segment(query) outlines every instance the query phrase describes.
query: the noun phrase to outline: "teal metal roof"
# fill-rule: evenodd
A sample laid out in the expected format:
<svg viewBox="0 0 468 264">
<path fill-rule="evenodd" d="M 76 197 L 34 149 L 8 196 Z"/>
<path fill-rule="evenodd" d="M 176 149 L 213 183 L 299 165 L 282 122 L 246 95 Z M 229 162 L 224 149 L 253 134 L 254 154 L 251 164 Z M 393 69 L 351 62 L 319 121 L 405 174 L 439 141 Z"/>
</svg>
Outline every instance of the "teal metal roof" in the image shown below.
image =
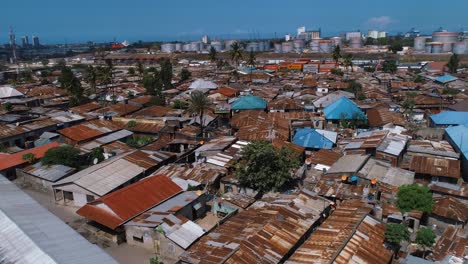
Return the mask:
<svg viewBox="0 0 468 264">
<path fill-rule="evenodd" d="M 333 120 L 348 119 L 346 120 L 355 119 L 359 119 L 364 120 L 368 118 L 359 108 L 356 104 L 346 97 L 342 97 L 326 107 L 323 111 L 327 120 Z"/>
<path fill-rule="evenodd" d="M 446 111 L 436 114 L 430 116 L 430 117 L 434 124 L 439 125 L 454 125 L 467 124 L 468 122 L 468 112 L 456 111 Z"/>
<path fill-rule="evenodd" d="M 247 95 L 241 97 L 235 101 L 232 105 L 231 109 L 234 110 L 243 110 L 262 109 L 266 109 L 267 105 L 267 102 L 262 98 L 255 96 L 251 95 Z"/>
<path fill-rule="evenodd" d="M 464 124 L 466 125 L 453 126 L 446 128 L 445 131 L 448 136 L 456 146 L 457 149 L 463 154 L 465 158 L 468 158 L 468 124 Z"/>
<path fill-rule="evenodd" d="M 445 75 L 435 78 L 435 81 L 442 83 L 446 83 L 454 81 L 458 79 L 459 78 L 446 74 Z"/>
</svg>

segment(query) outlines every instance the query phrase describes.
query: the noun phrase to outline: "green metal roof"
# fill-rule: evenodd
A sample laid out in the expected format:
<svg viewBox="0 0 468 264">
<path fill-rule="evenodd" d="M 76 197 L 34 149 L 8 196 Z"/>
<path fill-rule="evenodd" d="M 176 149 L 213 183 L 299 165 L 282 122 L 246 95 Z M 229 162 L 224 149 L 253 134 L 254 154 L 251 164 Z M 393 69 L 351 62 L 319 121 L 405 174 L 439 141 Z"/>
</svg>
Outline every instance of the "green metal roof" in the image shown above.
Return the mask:
<svg viewBox="0 0 468 264">
<path fill-rule="evenodd" d="M 241 97 L 235 101 L 232 105 L 231 109 L 234 110 L 243 110 L 262 109 L 266 109 L 267 105 L 267 101 L 262 98 L 255 96 L 251 95 L 247 95 Z"/>
</svg>

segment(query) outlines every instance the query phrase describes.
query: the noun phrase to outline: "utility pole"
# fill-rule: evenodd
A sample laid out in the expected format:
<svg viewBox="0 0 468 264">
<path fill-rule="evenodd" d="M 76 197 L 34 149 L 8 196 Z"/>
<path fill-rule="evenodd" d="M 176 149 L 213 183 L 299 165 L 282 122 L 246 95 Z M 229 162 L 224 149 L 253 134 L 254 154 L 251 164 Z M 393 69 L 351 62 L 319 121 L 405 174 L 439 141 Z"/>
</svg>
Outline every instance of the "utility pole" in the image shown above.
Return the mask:
<svg viewBox="0 0 468 264">
<path fill-rule="evenodd" d="M 12 53 L 12 63 L 17 65 L 17 69 L 16 70 L 17 74 L 19 74 L 19 66 L 17 61 L 16 48 L 16 40 L 12 25 L 11 27 L 10 25 L 10 31 L 9 36 L 10 42 L 10 46 Z"/>
</svg>

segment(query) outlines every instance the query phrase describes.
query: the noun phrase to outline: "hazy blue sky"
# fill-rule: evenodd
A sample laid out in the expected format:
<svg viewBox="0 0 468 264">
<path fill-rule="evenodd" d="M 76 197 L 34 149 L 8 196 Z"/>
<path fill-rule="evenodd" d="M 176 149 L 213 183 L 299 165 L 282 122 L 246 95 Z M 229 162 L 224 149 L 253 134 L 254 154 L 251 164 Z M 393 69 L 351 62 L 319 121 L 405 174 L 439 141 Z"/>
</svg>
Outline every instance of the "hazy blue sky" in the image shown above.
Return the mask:
<svg viewBox="0 0 468 264">
<path fill-rule="evenodd" d="M 313 0 L 200 0 L 174 0 L 170 1 L 152 0 L 27 0 L 5 0 L 1 2 L 0 29 L 0 43 L 8 42 L 8 27 L 13 25 L 19 42 L 22 35 L 38 35 L 43 43 L 60 43 L 90 40 L 99 42 L 115 40 L 119 41 L 153 40 L 181 40 L 197 38 L 204 34 L 225 38 L 232 37 L 248 38 L 253 36 L 270 37 L 276 32 L 278 36 L 288 33 L 295 33 L 298 26 L 305 25 L 308 29 L 321 27 L 324 35 L 331 36 L 343 31 L 359 29 L 363 32 L 373 28 L 393 32 L 406 31 L 414 26 L 424 32 L 430 32 L 441 26 L 450 30 L 458 30 L 463 27 L 468 28 L 468 1 L 464 0 L 332 0 L 325 1 Z"/>
</svg>

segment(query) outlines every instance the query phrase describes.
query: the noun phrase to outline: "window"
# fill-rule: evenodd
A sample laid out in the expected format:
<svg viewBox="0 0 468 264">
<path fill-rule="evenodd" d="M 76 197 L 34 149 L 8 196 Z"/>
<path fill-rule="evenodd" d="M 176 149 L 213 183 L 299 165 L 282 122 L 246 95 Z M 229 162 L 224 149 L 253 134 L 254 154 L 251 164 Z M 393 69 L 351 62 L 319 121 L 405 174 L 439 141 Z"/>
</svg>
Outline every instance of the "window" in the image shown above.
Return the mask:
<svg viewBox="0 0 468 264">
<path fill-rule="evenodd" d="M 143 237 L 142 236 L 140 237 L 133 236 L 133 240 L 137 242 L 143 243 L 144 241 L 143 242 Z"/>
<path fill-rule="evenodd" d="M 87 202 L 90 202 L 95 200 L 94 196 L 90 195 L 86 195 Z"/>
</svg>

